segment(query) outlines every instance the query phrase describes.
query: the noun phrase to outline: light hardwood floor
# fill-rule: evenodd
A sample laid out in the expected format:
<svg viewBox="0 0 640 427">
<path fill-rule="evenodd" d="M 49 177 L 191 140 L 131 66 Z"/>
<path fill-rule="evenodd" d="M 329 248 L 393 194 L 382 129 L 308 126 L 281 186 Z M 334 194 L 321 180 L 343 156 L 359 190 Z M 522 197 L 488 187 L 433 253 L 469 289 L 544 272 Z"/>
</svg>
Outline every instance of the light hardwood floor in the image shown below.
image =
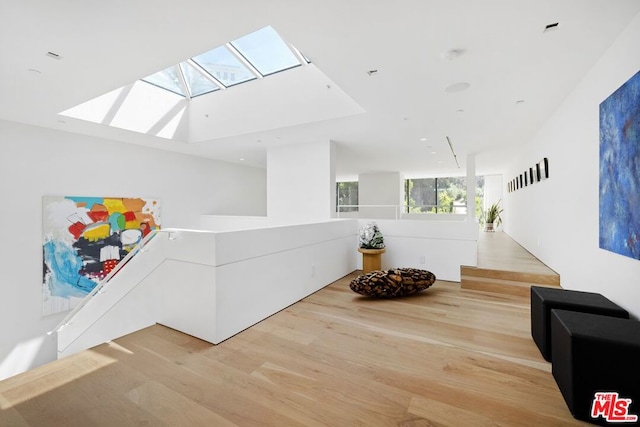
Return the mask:
<svg viewBox="0 0 640 427">
<path fill-rule="evenodd" d="M 501 231 L 495 232 L 485 232 L 481 231 L 479 234 L 478 245 L 478 267 L 488 269 L 519 272 L 524 273 L 548 275 L 556 275 L 557 273 L 539 260 L 515 241 L 507 234 Z"/>
<path fill-rule="evenodd" d="M 389 300 L 370 299 L 356 295 L 347 287 L 354 273 L 216 346 L 159 325 L 144 330 L 0 382 L 0 426 L 16 426 L 306 426 L 542 426 L 587 425 L 572 419 L 546 363 L 530 338 L 529 301 L 526 297 L 461 289 L 458 283 L 438 281 L 430 289 L 411 297 Z"/>
<path fill-rule="evenodd" d="M 529 297 L 531 285 L 556 287 L 560 287 L 560 275 L 540 261 L 504 232 L 484 232 L 479 232 L 477 266 L 461 266 L 460 272 L 461 276 L 461 287 L 465 289 L 496 292 Z"/>
</svg>

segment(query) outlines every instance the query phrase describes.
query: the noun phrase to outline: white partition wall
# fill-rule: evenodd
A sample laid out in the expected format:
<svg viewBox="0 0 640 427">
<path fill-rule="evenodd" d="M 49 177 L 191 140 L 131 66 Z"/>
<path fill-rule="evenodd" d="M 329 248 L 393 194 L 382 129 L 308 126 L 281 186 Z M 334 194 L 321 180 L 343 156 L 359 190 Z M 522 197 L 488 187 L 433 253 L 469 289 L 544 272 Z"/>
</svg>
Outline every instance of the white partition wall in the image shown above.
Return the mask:
<svg viewBox="0 0 640 427">
<path fill-rule="evenodd" d="M 371 218 L 392 219 L 399 218 L 401 213 L 399 210 L 403 204 L 404 189 L 403 188 L 403 178 L 399 172 L 379 172 L 377 173 L 363 173 L 359 174 L 358 183 L 358 201 L 360 206 L 359 211 L 359 217 L 364 218 Z"/>
<path fill-rule="evenodd" d="M 335 175 L 333 171 L 334 144 L 328 140 L 315 143 L 303 144 L 294 144 L 270 147 L 267 154 L 267 216 L 272 223 L 286 224 L 325 221 L 335 215 Z"/>
</svg>

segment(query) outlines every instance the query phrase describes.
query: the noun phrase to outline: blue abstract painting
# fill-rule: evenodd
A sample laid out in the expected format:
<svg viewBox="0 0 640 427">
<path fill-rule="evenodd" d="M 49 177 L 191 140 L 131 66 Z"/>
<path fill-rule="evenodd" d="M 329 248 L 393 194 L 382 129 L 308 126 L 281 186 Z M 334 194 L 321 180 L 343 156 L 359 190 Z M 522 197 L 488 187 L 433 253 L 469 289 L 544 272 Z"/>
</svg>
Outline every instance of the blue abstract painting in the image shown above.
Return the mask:
<svg viewBox="0 0 640 427">
<path fill-rule="evenodd" d="M 600 104 L 600 156 L 599 205 L 599 247 L 635 259 L 640 259 L 640 72 L 638 72 Z"/>
</svg>

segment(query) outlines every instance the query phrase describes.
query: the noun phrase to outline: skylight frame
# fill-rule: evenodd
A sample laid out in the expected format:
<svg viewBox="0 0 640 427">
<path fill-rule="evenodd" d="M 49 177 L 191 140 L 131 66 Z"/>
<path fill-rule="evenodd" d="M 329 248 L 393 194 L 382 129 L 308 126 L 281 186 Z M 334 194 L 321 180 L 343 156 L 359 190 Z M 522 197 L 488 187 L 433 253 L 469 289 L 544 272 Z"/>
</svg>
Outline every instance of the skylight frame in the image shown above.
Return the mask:
<svg viewBox="0 0 640 427">
<path fill-rule="evenodd" d="M 200 96 L 226 89 L 223 85 L 208 73 L 204 70 L 196 63 L 189 59 L 178 64 L 179 67 L 183 75 L 187 89 L 189 92 L 191 99 Z M 199 93 L 194 93 L 194 89 L 188 82 L 187 76 L 183 74 L 185 74 L 185 69 L 190 69 L 194 72 L 201 76 L 201 78 L 206 80 L 211 83 L 212 83 L 215 89 L 209 90 Z"/>
</svg>

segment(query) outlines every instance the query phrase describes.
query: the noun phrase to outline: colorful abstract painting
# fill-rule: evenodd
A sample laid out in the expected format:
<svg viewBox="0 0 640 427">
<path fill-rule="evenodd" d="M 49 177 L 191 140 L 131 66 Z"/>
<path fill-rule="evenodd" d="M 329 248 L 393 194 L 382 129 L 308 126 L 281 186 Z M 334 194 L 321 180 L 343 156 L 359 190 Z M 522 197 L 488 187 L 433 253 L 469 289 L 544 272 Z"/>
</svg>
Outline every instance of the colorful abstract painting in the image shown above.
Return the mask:
<svg viewBox="0 0 640 427">
<path fill-rule="evenodd" d="M 80 197 L 64 196 L 44 196 L 43 204 L 43 315 L 51 314 L 71 309 L 89 293 L 118 263 L 130 251 L 152 230 L 160 228 L 160 205 L 157 199 L 140 198 Z"/>
<path fill-rule="evenodd" d="M 640 72 L 638 72 L 604 101 L 600 105 L 600 173 L 599 196 L 599 247 L 631 258 L 640 259 Z"/>
</svg>

